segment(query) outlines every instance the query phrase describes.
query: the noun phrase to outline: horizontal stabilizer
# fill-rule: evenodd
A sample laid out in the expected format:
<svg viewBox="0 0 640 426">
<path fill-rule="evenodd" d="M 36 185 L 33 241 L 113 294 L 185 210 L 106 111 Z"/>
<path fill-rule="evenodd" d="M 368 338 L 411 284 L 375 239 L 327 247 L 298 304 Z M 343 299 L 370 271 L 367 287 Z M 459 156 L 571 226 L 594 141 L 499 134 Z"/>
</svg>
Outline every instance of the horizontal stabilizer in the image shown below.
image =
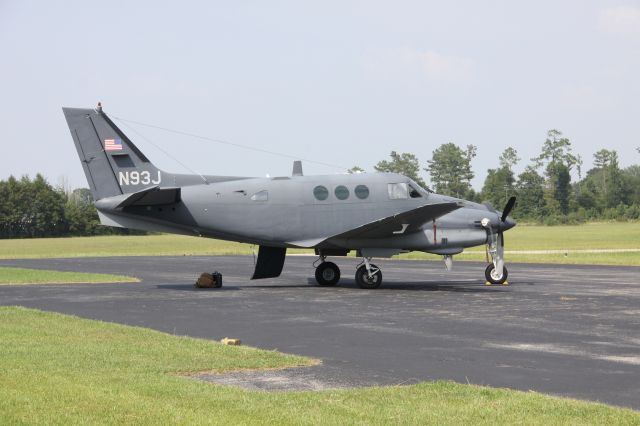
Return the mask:
<svg viewBox="0 0 640 426">
<path fill-rule="evenodd" d="M 181 188 L 162 188 L 155 186 L 143 190 L 132 193 L 119 195 L 114 197 L 104 198 L 96 202 L 96 208 L 103 210 L 120 210 L 126 207 L 133 206 L 153 206 L 173 204 L 181 201 Z"/>
<path fill-rule="evenodd" d="M 181 199 L 181 188 L 161 188 L 156 186 L 132 194 L 118 206 L 120 208 L 128 206 L 140 206 L 163 205 L 178 203 Z"/>
</svg>

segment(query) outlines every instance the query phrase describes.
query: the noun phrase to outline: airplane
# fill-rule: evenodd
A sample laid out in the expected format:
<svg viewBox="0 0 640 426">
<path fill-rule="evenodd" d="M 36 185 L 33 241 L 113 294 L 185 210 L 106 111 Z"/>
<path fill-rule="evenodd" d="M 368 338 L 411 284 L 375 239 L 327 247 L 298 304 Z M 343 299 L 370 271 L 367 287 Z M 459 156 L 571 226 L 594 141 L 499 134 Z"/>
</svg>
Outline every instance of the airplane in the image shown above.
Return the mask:
<svg viewBox="0 0 640 426">
<path fill-rule="evenodd" d="M 168 173 L 157 168 L 114 123 L 98 104 L 97 108 L 62 108 L 93 196 L 100 221 L 103 225 L 221 239 L 259 245 L 258 255 L 252 279 L 280 277 L 288 248 L 313 248 L 318 258 L 314 264 L 316 282 L 322 286 L 334 286 L 340 281 L 341 271 L 328 257 L 343 256 L 354 250 L 362 262 L 356 267 L 355 280 L 360 288 L 375 289 L 382 285 L 382 271 L 370 261 L 374 258 L 387 258 L 404 252 L 419 251 L 443 255 L 447 269 L 451 269 L 453 256 L 467 248 L 486 244 L 491 260 L 485 270 L 487 284 L 506 284 L 508 275 L 504 262 L 504 232 L 517 225 L 509 215 L 515 204 L 515 197 L 510 198 L 501 213 L 487 205 L 438 194 L 423 188 L 410 178 L 396 173 L 365 173 L 304 176 L 300 161 L 295 161 L 292 176 L 260 178 Z"/>
</svg>

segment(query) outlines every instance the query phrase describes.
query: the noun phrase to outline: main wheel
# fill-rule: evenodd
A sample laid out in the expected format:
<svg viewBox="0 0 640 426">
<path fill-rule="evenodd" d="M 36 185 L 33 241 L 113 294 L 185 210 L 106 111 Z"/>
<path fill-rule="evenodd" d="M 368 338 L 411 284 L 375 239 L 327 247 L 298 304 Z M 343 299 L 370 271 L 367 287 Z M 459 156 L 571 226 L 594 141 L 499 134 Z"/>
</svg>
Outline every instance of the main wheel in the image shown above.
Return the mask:
<svg viewBox="0 0 640 426">
<path fill-rule="evenodd" d="M 361 265 L 356 271 L 355 278 L 356 282 L 360 288 L 367 289 L 375 289 L 379 287 L 382 283 L 382 274 L 379 268 L 375 264 L 370 264 L 371 269 L 376 270 L 372 277 L 369 277 L 367 270 L 365 265 Z"/>
<path fill-rule="evenodd" d="M 320 286 L 335 286 L 338 282 L 340 278 L 340 269 L 335 263 L 331 262 L 323 262 L 316 268 L 315 275 L 316 280 Z"/>
<path fill-rule="evenodd" d="M 492 284 L 503 284 L 507 281 L 508 273 L 507 267 L 503 266 L 503 271 L 501 276 L 497 274 L 497 272 L 493 263 L 490 263 L 485 270 L 485 276 L 486 280 Z"/>
</svg>

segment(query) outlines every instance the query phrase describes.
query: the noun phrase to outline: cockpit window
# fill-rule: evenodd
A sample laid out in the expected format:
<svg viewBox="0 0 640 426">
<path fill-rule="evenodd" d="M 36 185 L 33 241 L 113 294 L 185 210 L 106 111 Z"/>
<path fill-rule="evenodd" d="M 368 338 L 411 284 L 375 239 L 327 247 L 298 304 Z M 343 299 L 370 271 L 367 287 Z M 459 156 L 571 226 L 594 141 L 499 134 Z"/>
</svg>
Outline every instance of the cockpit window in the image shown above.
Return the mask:
<svg viewBox="0 0 640 426">
<path fill-rule="evenodd" d="M 422 198 L 422 194 L 415 188 L 410 184 L 408 185 L 409 191 L 409 196 L 412 198 Z"/>
<path fill-rule="evenodd" d="M 408 183 L 389 183 L 388 186 L 388 193 L 389 199 L 407 199 L 409 194 Z"/>
<path fill-rule="evenodd" d="M 418 198 L 422 198 L 423 194 L 417 189 L 417 185 L 405 183 L 392 183 L 388 185 L 388 193 L 389 199 L 397 199 Z"/>
<path fill-rule="evenodd" d="M 250 198 L 253 201 L 268 201 L 269 196 L 268 195 L 268 191 L 266 190 L 262 190 L 252 195 Z"/>
</svg>

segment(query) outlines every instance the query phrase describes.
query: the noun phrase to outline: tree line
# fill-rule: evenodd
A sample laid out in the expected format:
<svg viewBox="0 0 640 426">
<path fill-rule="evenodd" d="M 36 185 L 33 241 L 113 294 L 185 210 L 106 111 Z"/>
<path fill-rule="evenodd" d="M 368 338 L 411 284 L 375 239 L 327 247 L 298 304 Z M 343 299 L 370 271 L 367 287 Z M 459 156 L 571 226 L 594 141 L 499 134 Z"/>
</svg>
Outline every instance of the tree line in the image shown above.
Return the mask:
<svg viewBox="0 0 640 426">
<path fill-rule="evenodd" d="M 42 175 L 38 174 L 34 179 L 24 176 L 18 180 L 12 176 L 5 180 L 0 181 L 0 238 L 21 238 L 71 236 L 80 236 L 122 234 L 139 234 L 140 232 L 119 228 L 106 227 L 101 225 L 89 189 L 83 188 L 68 191 L 51 186 Z"/>
<path fill-rule="evenodd" d="M 572 152 L 571 142 L 560 131 L 553 129 L 548 131 L 539 155 L 533 158 L 517 177 L 513 169 L 521 160 L 515 148 L 507 147 L 498 158 L 497 167 L 488 169 L 481 191 L 476 192 L 470 184 L 475 175 L 471 163 L 477 152 L 477 147 L 470 145 L 461 148 L 453 143 L 445 143 L 435 149 L 423 170 L 429 174 L 432 188 L 437 193 L 489 204 L 500 210 L 511 196 L 516 196 L 518 200 L 513 216 L 518 219 L 543 224 L 578 223 L 593 220 L 640 220 L 640 165 L 634 165 L 624 168 L 620 168 L 618 155 L 615 150 L 601 149 L 594 154 L 593 168 L 583 173 L 583 159 Z M 382 160 L 374 166 L 375 171 L 400 173 L 412 178 L 419 184 L 426 187 L 426 182 L 420 177 L 421 167 L 416 154 L 391 151 L 390 160 Z M 364 172 L 361 167 L 355 166 L 350 172 Z M 571 180 L 573 171 L 579 178 L 575 181 Z"/>
</svg>

